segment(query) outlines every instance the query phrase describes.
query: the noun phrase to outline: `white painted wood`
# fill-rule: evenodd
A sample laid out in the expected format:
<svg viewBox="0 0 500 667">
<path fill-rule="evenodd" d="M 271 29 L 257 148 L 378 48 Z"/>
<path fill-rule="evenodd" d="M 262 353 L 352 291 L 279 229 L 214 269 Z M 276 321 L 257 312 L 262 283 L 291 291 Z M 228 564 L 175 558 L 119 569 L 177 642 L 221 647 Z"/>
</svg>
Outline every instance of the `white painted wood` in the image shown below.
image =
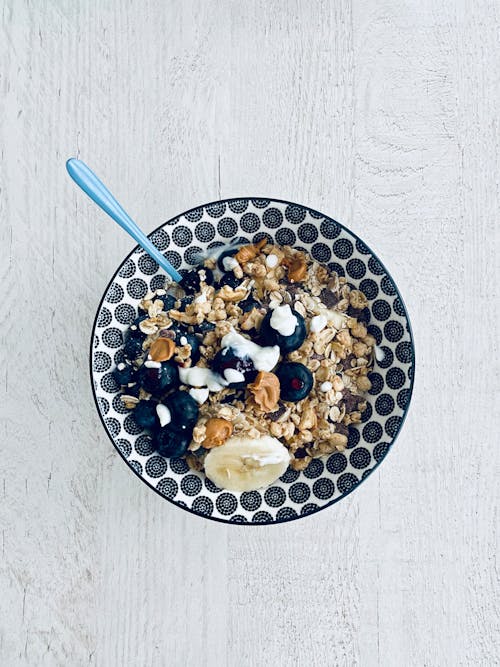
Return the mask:
<svg viewBox="0 0 500 667">
<path fill-rule="evenodd" d="M 499 664 L 498 551 L 498 363 L 499 55 L 499 3 L 371 0 L 305 1 L 50 1 L 6 0 L 2 5 L 0 43 L 0 210 L 2 322 L 1 480 L 0 665 L 62 665 L 135 666 L 442 666 Z M 129 239 L 96 211 L 65 175 L 64 160 L 75 153 L 90 163 L 147 230 L 192 205 L 226 196 L 255 195 L 289 198 L 327 212 L 345 222 L 379 252 L 400 286 L 412 317 L 417 347 L 417 382 L 411 412 L 393 453 L 374 476 L 348 499 L 314 517 L 282 526 L 248 528 L 218 525 L 180 512 L 137 481 L 111 448 L 95 414 L 88 381 L 87 346 L 96 305 L 112 271 L 131 247 Z"/>
</svg>

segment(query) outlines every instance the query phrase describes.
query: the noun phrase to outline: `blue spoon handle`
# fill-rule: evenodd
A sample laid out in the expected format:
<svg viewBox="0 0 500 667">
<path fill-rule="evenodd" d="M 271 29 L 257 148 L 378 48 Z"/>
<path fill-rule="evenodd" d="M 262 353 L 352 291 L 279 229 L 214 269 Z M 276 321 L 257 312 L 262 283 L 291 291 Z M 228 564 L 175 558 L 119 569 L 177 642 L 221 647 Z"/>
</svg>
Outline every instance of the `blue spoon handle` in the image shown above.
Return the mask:
<svg viewBox="0 0 500 667">
<path fill-rule="evenodd" d="M 102 209 L 126 231 L 131 235 L 134 239 L 167 273 L 177 283 L 181 283 L 182 277 L 153 244 L 129 216 L 110 192 L 85 163 L 75 158 L 71 158 L 65 163 L 68 173 L 78 186 Z"/>
</svg>

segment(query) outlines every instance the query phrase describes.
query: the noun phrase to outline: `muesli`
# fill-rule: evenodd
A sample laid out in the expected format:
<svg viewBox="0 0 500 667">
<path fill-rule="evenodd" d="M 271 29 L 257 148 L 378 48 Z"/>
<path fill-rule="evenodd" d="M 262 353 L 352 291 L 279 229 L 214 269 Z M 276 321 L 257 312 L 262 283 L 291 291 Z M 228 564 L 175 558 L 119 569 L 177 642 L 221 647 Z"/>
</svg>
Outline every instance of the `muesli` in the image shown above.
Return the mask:
<svg viewBox="0 0 500 667">
<path fill-rule="evenodd" d="M 125 361 L 117 366 L 113 375 L 122 388 L 122 402 L 133 411 L 137 424 L 150 432 L 157 452 L 166 457 L 184 457 L 191 468 L 204 471 L 218 487 L 240 490 L 259 488 L 273 482 L 290 466 L 296 470 L 305 469 L 313 458 L 346 449 L 349 425 L 359 423 L 367 404 L 364 395 L 371 387 L 368 375 L 372 368 L 375 340 L 367 331 L 369 313 L 365 295 L 301 250 L 274 245 L 264 239 L 258 243 L 228 248 L 216 258 L 208 258 L 183 278 L 184 290 L 160 290 L 146 295 L 139 305 L 139 315 L 126 333 L 124 349 Z"/>
</svg>

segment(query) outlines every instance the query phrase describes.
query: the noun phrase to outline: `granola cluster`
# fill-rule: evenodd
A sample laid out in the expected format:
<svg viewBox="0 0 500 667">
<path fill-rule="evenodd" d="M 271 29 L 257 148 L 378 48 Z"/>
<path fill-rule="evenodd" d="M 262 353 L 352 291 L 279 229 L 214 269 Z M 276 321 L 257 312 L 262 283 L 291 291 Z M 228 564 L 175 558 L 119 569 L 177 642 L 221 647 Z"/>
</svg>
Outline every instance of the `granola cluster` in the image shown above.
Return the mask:
<svg viewBox="0 0 500 667">
<path fill-rule="evenodd" d="M 216 392 L 180 385 L 198 399 L 199 413 L 185 457 L 191 467 L 200 471 L 209 448 L 223 444 L 230 435 L 245 435 L 256 438 L 270 434 L 280 440 L 291 452 L 291 466 L 297 470 L 305 469 L 312 458 L 343 450 L 347 446 L 348 425 L 359 423 L 366 406 L 365 393 L 371 386 L 368 375 L 372 367 L 375 340 L 367 331 L 367 300 L 363 292 L 351 288 L 345 280 L 301 251 L 268 243 L 264 240 L 258 243 L 241 247 L 235 254 L 229 270 L 235 278 L 217 286 L 208 282 L 207 274 L 217 270 L 216 259 L 205 259 L 204 269 L 199 270 L 199 288 L 189 300 L 178 293 L 172 308 L 165 305 L 175 297 L 168 297 L 163 290 L 147 294 L 139 305 L 146 316 L 137 324 L 144 337 L 142 348 L 153 361 L 172 360 L 180 369 L 193 367 L 193 344 L 176 333 L 176 326 L 182 325 L 185 331 L 196 336 L 199 342 L 195 363 L 196 367 L 209 369 L 222 346 L 222 338 L 232 330 L 256 340 L 266 313 L 278 306 L 288 305 L 304 318 L 307 334 L 299 348 L 281 356 L 281 362 L 296 362 L 306 367 L 314 377 L 312 388 L 306 397 L 296 402 L 284 400 L 280 397 L 279 381 L 274 373 L 261 371 L 253 381 L 242 388 L 223 387 Z M 142 387 L 137 395 L 124 394 L 121 399 L 129 409 L 150 396 Z"/>
</svg>

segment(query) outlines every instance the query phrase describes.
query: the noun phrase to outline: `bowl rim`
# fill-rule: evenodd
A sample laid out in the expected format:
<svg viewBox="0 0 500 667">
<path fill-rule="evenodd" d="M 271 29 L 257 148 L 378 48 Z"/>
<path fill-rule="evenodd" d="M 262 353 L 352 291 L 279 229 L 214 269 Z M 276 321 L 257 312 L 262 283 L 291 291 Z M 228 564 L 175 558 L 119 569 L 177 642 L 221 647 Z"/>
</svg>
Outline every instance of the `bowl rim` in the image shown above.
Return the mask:
<svg viewBox="0 0 500 667">
<path fill-rule="evenodd" d="M 218 199 L 192 207 L 167 220 L 148 233 L 148 237 L 160 230 L 165 226 L 194 211 L 218 204 L 244 200 L 248 201 L 259 200 L 279 203 L 302 208 L 315 214 L 320 218 L 326 218 L 332 221 L 365 246 L 369 252 L 379 263 L 384 272 L 389 276 L 393 283 L 396 295 L 400 300 L 404 309 L 408 332 L 410 339 L 412 354 L 412 374 L 410 381 L 408 401 L 395 434 L 386 453 L 367 473 L 361 480 L 348 491 L 336 498 L 308 513 L 286 518 L 260 522 L 236 522 L 212 516 L 205 515 L 166 497 L 137 471 L 129 465 L 128 460 L 118 447 L 108 430 L 100 410 L 94 385 L 93 364 L 94 337 L 98 318 L 106 296 L 111 286 L 123 265 L 137 250 L 140 246 L 136 245 L 122 261 L 106 286 L 97 308 L 91 331 L 89 354 L 89 368 L 92 393 L 96 409 L 105 432 L 115 449 L 131 471 L 145 484 L 164 500 L 198 518 L 212 521 L 226 525 L 245 526 L 266 526 L 287 523 L 312 516 L 344 499 L 364 483 L 387 457 L 394 445 L 406 420 L 412 400 L 415 378 L 416 354 L 413 330 L 406 305 L 397 285 L 385 265 L 367 243 L 354 232 L 339 221 L 309 206 L 288 200 L 265 196 L 241 196 Z"/>
</svg>

